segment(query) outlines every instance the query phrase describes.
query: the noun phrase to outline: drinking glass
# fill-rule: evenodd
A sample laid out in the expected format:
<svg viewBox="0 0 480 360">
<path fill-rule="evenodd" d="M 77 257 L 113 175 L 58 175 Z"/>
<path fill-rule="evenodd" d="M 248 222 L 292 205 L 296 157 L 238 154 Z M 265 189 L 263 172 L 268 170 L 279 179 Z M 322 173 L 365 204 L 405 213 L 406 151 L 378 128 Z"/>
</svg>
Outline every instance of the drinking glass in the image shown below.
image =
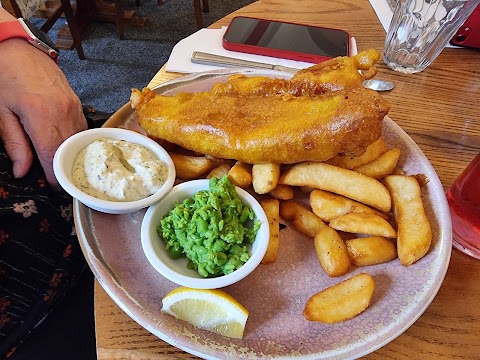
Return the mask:
<svg viewBox="0 0 480 360">
<path fill-rule="evenodd" d="M 432 63 L 444 48 L 480 2 L 480 0 L 397 0 L 396 6 L 386 39 L 383 56 L 385 64 L 392 69 L 404 73 L 419 73 Z"/>
<path fill-rule="evenodd" d="M 447 191 L 447 199 L 449 204 L 452 221 L 453 233 L 453 243 L 454 247 L 467 254 L 480 260 L 480 152 L 460 175 Z"/>
</svg>

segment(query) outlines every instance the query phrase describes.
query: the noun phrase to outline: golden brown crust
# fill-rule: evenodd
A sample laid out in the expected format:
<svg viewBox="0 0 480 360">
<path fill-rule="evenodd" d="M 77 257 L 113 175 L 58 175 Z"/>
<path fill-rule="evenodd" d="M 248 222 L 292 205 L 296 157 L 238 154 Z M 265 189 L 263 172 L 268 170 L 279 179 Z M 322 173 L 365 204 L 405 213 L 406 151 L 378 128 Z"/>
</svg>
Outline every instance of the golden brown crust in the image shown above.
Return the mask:
<svg viewBox="0 0 480 360">
<path fill-rule="evenodd" d="M 188 149 L 217 157 L 234 159 L 249 163 L 275 162 L 280 163 L 294 163 L 302 161 L 321 161 L 326 160 L 340 153 L 355 155 L 361 154 L 367 146 L 380 137 L 382 120 L 390 108 L 388 103 L 375 92 L 364 88 L 357 88 L 315 97 L 303 96 L 299 97 L 288 95 L 267 97 L 248 94 L 242 96 L 229 94 L 218 95 L 210 92 L 192 94 L 184 93 L 171 96 L 152 95 L 152 91 L 148 89 L 143 90 L 141 99 L 137 101 L 136 111 L 140 124 L 150 136 L 170 141 Z"/>
<path fill-rule="evenodd" d="M 281 79 L 274 79 L 262 76 L 249 77 L 239 74 L 231 76 L 225 83 L 218 83 L 213 86 L 212 92 L 219 94 L 254 94 L 268 96 L 286 94 L 291 94 L 295 96 L 314 96 L 324 94 L 329 92 L 350 89 L 362 86 L 363 80 L 371 78 L 376 75 L 376 69 L 375 65 L 378 61 L 380 57 L 380 53 L 373 49 L 369 49 L 361 52 L 353 57 L 339 57 L 320 63 L 299 71 L 289 80 Z"/>
<path fill-rule="evenodd" d="M 193 151 L 221 158 L 235 159 L 247 163 L 294 163 L 304 161 L 324 161 L 338 154 L 360 156 L 369 145 L 380 137 L 382 120 L 389 110 L 389 104 L 378 93 L 362 88 L 364 77 L 359 71 L 372 73 L 380 54 L 375 50 L 366 50 L 353 57 L 340 57 L 323 62 L 300 71 L 289 80 L 259 76 L 248 77 L 240 74 L 231 76 L 226 82 L 215 84 L 211 91 L 193 94 L 183 92 L 173 96 L 158 96 L 148 89 L 132 91 L 131 102 L 136 111 L 140 124 L 149 136 L 176 144 Z"/>
</svg>

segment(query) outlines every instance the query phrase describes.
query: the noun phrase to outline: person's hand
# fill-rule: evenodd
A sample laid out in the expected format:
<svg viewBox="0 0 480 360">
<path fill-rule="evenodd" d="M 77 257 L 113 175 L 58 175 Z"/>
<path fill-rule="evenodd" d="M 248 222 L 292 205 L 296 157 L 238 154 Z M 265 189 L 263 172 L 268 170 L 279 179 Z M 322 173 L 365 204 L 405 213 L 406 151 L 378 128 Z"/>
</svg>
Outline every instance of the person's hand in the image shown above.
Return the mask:
<svg viewBox="0 0 480 360">
<path fill-rule="evenodd" d="M 32 150 L 36 152 L 43 168 L 48 182 L 53 185 L 58 185 L 53 172 L 53 157 L 60 144 L 68 137 L 87 128 L 86 120 L 83 114 L 81 102 L 70 86 L 65 76 L 57 64 L 44 53 L 30 45 L 23 39 L 9 39 L 0 43 L 0 135 L 9 157 L 13 163 L 13 173 L 15 177 L 22 177 L 26 175 L 32 164 L 33 156 Z"/>
</svg>

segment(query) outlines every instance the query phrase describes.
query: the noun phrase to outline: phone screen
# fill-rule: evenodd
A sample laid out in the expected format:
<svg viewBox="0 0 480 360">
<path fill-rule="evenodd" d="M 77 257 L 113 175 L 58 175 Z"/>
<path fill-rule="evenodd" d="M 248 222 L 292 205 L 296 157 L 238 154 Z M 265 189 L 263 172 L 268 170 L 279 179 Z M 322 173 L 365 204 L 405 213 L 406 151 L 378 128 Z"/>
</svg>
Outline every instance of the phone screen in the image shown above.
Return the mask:
<svg viewBox="0 0 480 360">
<path fill-rule="evenodd" d="M 325 57 L 348 56 L 349 42 L 349 34 L 342 30 L 317 27 L 305 25 L 242 17 L 238 17 L 233 19 L 224 37 L 224 43 L 239 44 L 264 48 L 268 49 L 309 54 Z"/>
</svg>

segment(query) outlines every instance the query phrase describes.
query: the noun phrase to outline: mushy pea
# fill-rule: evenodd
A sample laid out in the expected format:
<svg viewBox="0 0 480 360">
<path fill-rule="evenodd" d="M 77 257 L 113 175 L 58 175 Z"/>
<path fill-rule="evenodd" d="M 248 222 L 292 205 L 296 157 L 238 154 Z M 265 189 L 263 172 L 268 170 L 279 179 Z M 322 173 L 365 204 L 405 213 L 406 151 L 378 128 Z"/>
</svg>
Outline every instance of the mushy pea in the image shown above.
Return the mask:
<svg viewBox="0 0 480 360">
<path fill-rule="evenodd" d="M 194 269 L 203 277 L 214 277 L 229 274 L 242 266 L 249 258 L 247 245 L 253 243 L 261 221 L 253 221 L 254 213 L 252 209 L 244 205 L 236 192 L 232 184 L 225 175 L 222 179 L 210 178 L 209 190 L 202 190 L 175 206 L 162 220 L 157 230 L 172 258 L 186 257 L 189 261 L 188 267 Z"/>
</svg>

